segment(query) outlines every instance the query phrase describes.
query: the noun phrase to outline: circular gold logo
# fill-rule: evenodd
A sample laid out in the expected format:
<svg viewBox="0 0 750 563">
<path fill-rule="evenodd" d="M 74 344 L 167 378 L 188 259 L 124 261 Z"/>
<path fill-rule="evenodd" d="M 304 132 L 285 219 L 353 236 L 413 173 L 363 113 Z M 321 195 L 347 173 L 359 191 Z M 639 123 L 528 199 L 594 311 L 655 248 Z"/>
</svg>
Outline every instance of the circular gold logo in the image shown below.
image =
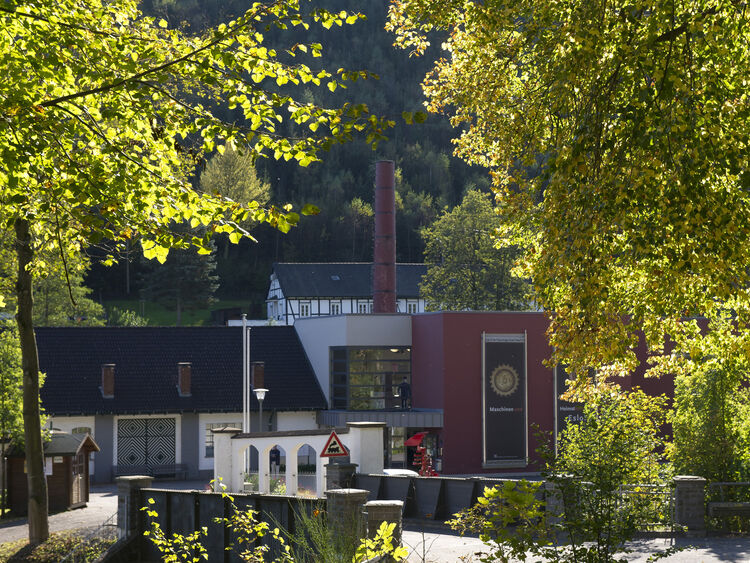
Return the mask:
<svg viewBox="0 0 750 563">
<path fill-rule="evenodd" d="M 490 382 L 494 392 L 501 396 L 509 396 L 515 392 L 519 384 L 519 377 L 517 371 L 512 367 L 508 365 L 500 365 L 494 369 L 490 377 Z"/>
</svg>

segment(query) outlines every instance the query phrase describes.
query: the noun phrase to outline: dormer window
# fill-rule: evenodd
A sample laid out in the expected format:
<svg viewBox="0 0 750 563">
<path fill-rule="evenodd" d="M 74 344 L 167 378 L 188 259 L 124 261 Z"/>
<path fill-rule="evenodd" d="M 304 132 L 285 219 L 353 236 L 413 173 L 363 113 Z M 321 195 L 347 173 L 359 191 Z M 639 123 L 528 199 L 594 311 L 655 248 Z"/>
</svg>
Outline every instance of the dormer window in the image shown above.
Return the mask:
<svg viewBox="0 0 750 563">
<path fill-rule="evenodd" d="M 331 280 L 336 281 L 340 281 L 340 276 L 338 275 L 331 275 Z"/>
</svg>

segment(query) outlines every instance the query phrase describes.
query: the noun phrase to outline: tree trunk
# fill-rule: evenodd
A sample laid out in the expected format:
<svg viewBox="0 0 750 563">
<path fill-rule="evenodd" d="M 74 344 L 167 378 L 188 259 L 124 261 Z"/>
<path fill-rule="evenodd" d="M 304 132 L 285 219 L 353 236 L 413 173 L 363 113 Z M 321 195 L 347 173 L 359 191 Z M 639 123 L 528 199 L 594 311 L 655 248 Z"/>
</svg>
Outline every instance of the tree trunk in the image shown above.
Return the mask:
<svg viewBox="0 0 750 563">
<path fill-rule="evenodd" d="M 6 448 L 5 441 L 5 434 L 3 430 L 2 439 L 2 451 L 0 455 L 0 463 L 3 467 L 0 467 L 2 480 L 0 482 L 0 518 L 5 516 L 6 503 L 7 473 L 7 465 L 5 459 L 5 452 Z"/>
<path fill-rule="evenodd" d="M 32 320 L 33 307 L 31 274 L 28 269 L 33 257 L 29 225 L 26 219 L 17 218 L 15 222 L 16 250 L 18 261 L 18 269 L 16 282 L 17 308 L 16 319 L 19 331 L 19 336 L 22 358 L 23 382 L 23 412 L 28 492 L 28 512 L 29 542 L 33 545 L 43 542 L 49 537 L 47 484 L 44 472 L 45 467 L 41 427 L 39 397 L 39 369 L 37 349 Z"/>
</svg>

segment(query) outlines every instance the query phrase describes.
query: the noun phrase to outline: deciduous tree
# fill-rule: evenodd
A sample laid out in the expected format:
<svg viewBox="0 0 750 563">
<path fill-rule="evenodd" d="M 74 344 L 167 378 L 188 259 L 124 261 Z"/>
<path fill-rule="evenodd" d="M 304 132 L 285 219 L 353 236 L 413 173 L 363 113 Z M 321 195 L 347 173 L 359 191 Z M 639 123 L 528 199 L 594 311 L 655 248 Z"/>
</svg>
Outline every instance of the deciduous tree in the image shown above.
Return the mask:
<svg viewBox="0 0 750 563">
<path fill-rule="evenodd" d="M 447 113 L 461 131 L 455 151 L 469 162 L 490 168 L 506 224 L 505 237 L 525 247 L 525 269 L 533 279 L 540 304 L 553 313 L 551 330 L 553 347 L 581 374 L 590 366 L 611 366 L 619 371 L 635 366 L 636 329 L 643 329 L 652 352 L 661 354 L 665 335 L 692 329 L 679 326 L 682 318 L 693 313 L 716 317 L 716 306 L 727 306 L 736 318 L 735 333 L 746 333 L 750 316 L 750 269 L 746 268 L 750 245 L 750 171 L 750 102 L 748 90 L 750 71 L 750 14 L 744 4 L 725 0 L 658 1 L 632 4 L 535 0 L 485 1 L 391 0 L 390 25 L 400 45 L 423 51 L 426 31 L 437 28 L 448 30 L 444 56 L 423 82 L 429 110 Z"/>
<path fill-rule="evenodd" d="M 511 270 L 517 253 L 514 248 L 497 248 L 494 238 L 495 231 L 501 225 L 487 195 L 475 190 L 469 190 L 460 205 L 450 211 L 446 211 L 430 226 L 423 228 L 422 233 L 425 243 L 425 261 L 429 267 L 420 287 L 429 310 L 516 310 L 527 309 L 526 283 L 511 274 Z"/>
<path fill-rule="evenodd" d="M 86 246 L 104 239 L 119 244 L 138 240 L 146 257 L 164 260 L 170 246 L 195 246 L 205 253 L 212 233 L 227 232 L 233 241 L 248 233 L 239 226 L 248 216 L 287 231 L 299 218 L 291 210 L 239 204 L 218 196 L 194 191 L 186 177 L 203 152 L 238 144 L 255 156 L 269 155 L 306 165 L 318 158 L 318 152 L 361 131 L 374 142 L 389 123 L 368 114 L 367 107 L 349 104 L 331 109 L 297 101 L 286 89 L 295 85 L 322 86 L 334 90 L 351 78 L 368 78 L 367 72 L 313 70 L 299 59 L 321 56 L 321 44 L 293 43 L 281 54 L 263 43 L 268 30 L 320 24 L 326 27 L 354 22 L 359 16 L 316 10 L 303 19 L 297 0 L 280 0 L 255 4 L 241 17 L 194 37 L 169 28 L 167 21 L 141 17 L 134 0 L 35 0 L 20 3 L 9 0 L 0 4 L 0 219 L 4 227 L 14 228 L 18 267 L 16 274 L 17 313 L 24 377 L 24 417 L 29 489 L 29 541 L 36 544 L 48 537 L 46 489 L 38 405 L 39 371 L 33 329 L 32 285 L 37 251 L 55 242 L 63 255 L 80 253 Z M 211 112 L 216 106 L 241 110 L 247 125 L 224 123 Z M 173 231 L 174 225 L 204 226 L 202 237 Z M 284 119 L 293 123 L 291 139 L 281 136 L 276 127 Z"/>
</svg>

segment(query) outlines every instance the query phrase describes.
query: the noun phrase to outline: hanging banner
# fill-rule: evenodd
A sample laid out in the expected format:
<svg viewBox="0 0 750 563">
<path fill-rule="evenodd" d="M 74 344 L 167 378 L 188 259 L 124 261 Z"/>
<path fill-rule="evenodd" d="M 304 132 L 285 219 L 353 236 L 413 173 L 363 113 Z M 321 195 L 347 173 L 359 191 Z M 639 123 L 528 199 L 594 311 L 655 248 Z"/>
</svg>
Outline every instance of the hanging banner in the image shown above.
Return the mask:
<svg viewBox="0 0 750 563">
<path fill-rule="evenodd" d="M 526 334 L 483 334 L 483 447 L 483 464 L 488 467 L 521 467 L 527 465 L 527 385 L 526 362 Z"/>
<path fill-rule="evenodd" d="M 556 381 L 555 390 L 556 419 L 555 422 L 555 443 L 557 446 L 557 436 L 566 428 L 568 424 L 580 422 L 583 418 L 583 404 L 564 401 L 559 397 L 567 391 L 567 387 L 566 380 L 570 378 L 563 365 L 558 365 L 555 370 Z"/>
</svg>

